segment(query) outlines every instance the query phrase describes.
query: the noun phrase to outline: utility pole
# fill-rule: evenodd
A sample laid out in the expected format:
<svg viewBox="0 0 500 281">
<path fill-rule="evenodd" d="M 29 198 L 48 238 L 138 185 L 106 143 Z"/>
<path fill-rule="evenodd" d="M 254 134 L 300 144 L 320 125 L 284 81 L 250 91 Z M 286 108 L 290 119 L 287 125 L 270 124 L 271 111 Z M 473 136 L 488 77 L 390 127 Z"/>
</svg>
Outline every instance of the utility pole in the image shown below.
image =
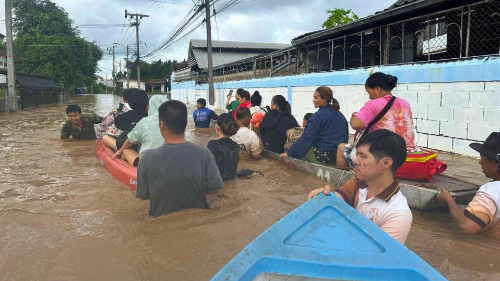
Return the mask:
<svg viewBox="0 0 500 281">
<path fill-rule="evenodd" d="M 210 10 L 210 2 L 209 0 L 205 0 L 206 20 L 207 38 L 208 60 L 208 73 L 209 95 L 209 104 L 214 106 L 215 102 L 214 88 L 213 79 L 213 68 L 212 47 L 211 29 Z"/>
<path fill-rule="evenodd" d="M 106 76 L 105 80 L 106 78 L 105 82 L 106 90 L 106 94 L 108 94 L 108 83 L 107 74 Z"/>
<path fill-rule="evenodd" d="M 135 16 L 135 23 L 131 23 L 133 24 L 131 25 L 136 27 L 136 45 L 137 49 L 136 51 L 137 59 L 136 57 L 137 69 L 137 73 L 138 89 L 141 90 L 140 70 L 140 53 L 139 49 L 140 45 L 139 40 L 139 30 L 140 20 L 144 17 L 149 17 L 148 15 L 138 14 L 131 14 L 126 11 L 128 10 L 125 10 L 125 17 L 126 19 L 129 15 L 133 20 Z"/>
<path fill-rule="evenodd" d="M 14 56 L 13 47 L 12 24 L 12 7 L 11 0 L 5 0 L 5 8 L 6 30 L 7 64 L 8 87 L 5 100 L 5 109 L 7 112 L 12 111 L 16 111 L 17 107 L 17 101 L 16 86 L 15 73 Z"/>
<path fill-rule="evenodd" d="M 116 43 L 114 43 L 112 48 L 113 54 L 113 66 L 112 71 L 113 87 L 113 96 L 117 95 L 116 94 L 116 86 L 115 81 L 116 77 L 115 64 L 115 51 Z"/>
<path fill-rule="evenodd" d="M 129 71 L 129 48 L 127 44 L 127 50 L 126 67 L 127 74 L 126 75 L 127 83 L 126 86 L 127 84 L 127 89 L 129 89 L 130 78 Z"/>
</svg>

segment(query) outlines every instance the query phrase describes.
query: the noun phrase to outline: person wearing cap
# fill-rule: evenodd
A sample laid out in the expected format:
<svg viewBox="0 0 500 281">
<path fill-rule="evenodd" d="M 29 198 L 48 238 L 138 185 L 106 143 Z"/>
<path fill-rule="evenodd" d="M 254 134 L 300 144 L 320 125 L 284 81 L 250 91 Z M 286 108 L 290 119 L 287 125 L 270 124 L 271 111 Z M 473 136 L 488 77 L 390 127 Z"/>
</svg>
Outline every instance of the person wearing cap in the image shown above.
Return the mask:
<svg viewBox="0 0 500 281">
<path fill-rule="evenodd" d="M 355 177 L 334 192 L 335 195 L 357 210 L 361 214 L 403 245 L 410 231 L 412 222 L 412 214 L 405 197 L 401 192 L 395 173 L 400 166 L 405 162 L 407 156 L 405 140 L 397 134 L 385 129 L 381 129 L 363 136 L 356 145 L 357 156 L 354 160 L 355 165 L 354 170 Z M 324 188 L 318 189 L 311 192 L 308 197 L 309 200 L 321 193 L 329 195 L 332 189 L 329 185 Z"/>
<path fill-rule="evenodd" d="M 437 197 L 440 200 L 445 201 L 449 208 L 452 217 L 461 232 L 465 234 L 481 234 L 487 236 L 500 237 L 500 132 L 493 132 L 486 140 L 483 144 L 477 143 L 470 144 L 471 148 L 479 152 L 481 157 L 479 163 L 485 176 L 493 180 L 483 185 L 478 191 L 473 199 L 465 209 L 459 207 L 452 196 L 444 187 L 441 192 Z"/>
<path fill-rule="evenodd" d="M 206 100 L 202 98 L 201 98 L 197 100 L 197 110 L 193 112 L 193 116 L 196 128 L 209 128 L 210 126 L 210 121 L 214 119 L 214 121 L 218 119 L 218 116 L 213 110 L 206 108 L 206 104 L 207 104 Z"/>
<path fill-rule="evenodd" d="M 214 156 L 218 166 L 221 177 L 224 182 L 228 181 L 232 181 L 236 179 L 237 168 L 239 160 L 240 146 L 229 138 L 233 136 L 238 132 L 239 126 L 232 115 L 228 113 L 222 113 L 219 117 L 215 126 L 219 139 L 209 141 L 207 148 L 211 151 Z"/>
</svg>

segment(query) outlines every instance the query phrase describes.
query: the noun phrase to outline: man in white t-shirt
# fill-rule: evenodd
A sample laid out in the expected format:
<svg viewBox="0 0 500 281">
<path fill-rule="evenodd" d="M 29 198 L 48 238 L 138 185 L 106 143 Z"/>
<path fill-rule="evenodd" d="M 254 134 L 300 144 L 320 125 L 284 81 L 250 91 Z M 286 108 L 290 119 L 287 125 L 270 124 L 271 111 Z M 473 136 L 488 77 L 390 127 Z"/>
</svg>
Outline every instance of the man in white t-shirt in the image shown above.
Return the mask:
<svg viewBox="0 0 500 281">
<path fill-rule="evenodd" d="M 494 132 L 485 140 L 484 144 L 476 143 L 469 144 L 471 148 L 479 152 L 481 158 L 479 162 L 483 172 L 486 177 L 492 179 L 492 181 L 483 185 L 478 191 L 473 199 L 465 209 L 458 206 L 452 196 L 447 190 L 443 188 L 440 194 L 438 194 L 437 198 L 446 202 L 449 208 L 452 218 L 455 222 L 462 233 L 467 234 L 479 234 L 492 237 L 500 237 L 500 132 Z"/>
<path fill-rule="evenodd" d="M 401 193 L 398 181 L 395 177 L 396 170 L 405 162 L 407 154 L 405 140 L 400 136 L 388 130 L 382 129 L 363 136 L 356 145 L 357 155 L 354 161 L 355 165 L 354 169 L 355 177 L 342 187 L 334 191 L 336 196 L 342 199 L 375 224 L 395 239 L 404 244 L 410 230 L 412 221 L 412 215 L 405 196 Z M 313 191 L 308 196 L 309 200 L 321 193 L 330 194 L 330 185 Z"/>
<path fill-rule="evenodd" d="M 260 160 L 263 146 L 261 141 L 254 131 L 253 131 L 248 128 L 250 123 L 251 117 L 250 111 L 247 107 L 242 107 L 237 110 L 236 115 L 236 122 L 240 127 L 236 135 L 232 136 L 231 139 L 235 142 L 240 145 L 240 160 L 249 160 L 251 159 Z"/>
</svg>

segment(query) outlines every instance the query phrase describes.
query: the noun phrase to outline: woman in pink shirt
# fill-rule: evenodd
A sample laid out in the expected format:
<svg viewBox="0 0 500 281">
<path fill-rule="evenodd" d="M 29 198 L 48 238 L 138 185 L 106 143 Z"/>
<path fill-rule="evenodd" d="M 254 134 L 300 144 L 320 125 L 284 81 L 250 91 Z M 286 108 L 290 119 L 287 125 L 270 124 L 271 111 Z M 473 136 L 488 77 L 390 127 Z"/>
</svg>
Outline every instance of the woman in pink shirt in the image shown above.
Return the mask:
<svg viewBox="0 0 500 281">
<path fill-rule="evenodd" d="M 350 120 L 350 126 L 359 132 L 361 132 L 367 129 L 371 132 L 381 129 L 386 129 L 396 133 L 405 139 L 407 149 L 415 148 L 415 135 L 411 108 L 408 102 L 403 99 L 393 97 L 391 92 L 397 85 L 397 77 L 379 72 L 372 74 L 367 80 L 365 84 L 365 88 L 369 95 L 370 101 L 363 106 L 360 111 L 353 114 Z M 337 166 L 342 167 L 353 167 L 356 154 L 355 144 L 340 144 L 337 153 Z M 379 121 L 375 120 L 393 98 L 394 100 L 392 105 L 387 112 Z"/>
</svg>

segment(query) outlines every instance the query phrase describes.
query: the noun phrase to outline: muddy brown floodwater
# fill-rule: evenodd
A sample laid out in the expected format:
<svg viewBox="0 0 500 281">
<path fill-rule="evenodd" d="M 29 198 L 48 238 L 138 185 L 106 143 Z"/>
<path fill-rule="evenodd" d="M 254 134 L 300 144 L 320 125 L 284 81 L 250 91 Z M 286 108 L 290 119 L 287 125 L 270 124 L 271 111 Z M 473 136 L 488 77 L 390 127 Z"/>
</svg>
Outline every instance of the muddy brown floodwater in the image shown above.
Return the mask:
<svg viewBox="0 0 500 281">
<path fill-rule="evenodd" d="M 132 192 L 113 178 L 97 164 L 94 155 L 95 141 L 63 142 L 59 141 L 61 124 L 65 121 L 65 105 L 55 105 L 18 112 L 14 114 L 0 114 L 0 280 L 208 280 L 258 235 L 304 202 L 309 191 L 325 184 L 318 179 L 293 172 L 268 159 L 258 162 L 241 162 L 239 167 L 263 171 L 266 176 L 236 181 L 226 185 L 222 193 L 208 198 L 213 210 L 186 210 L 155 219 L 147 217 L 148 201 L 136 200 Z M 420 213 L 413 210 L 414 221 L 406 246 L 419 255 L 450 280 L 500 280 L 500 240 L 460 235 L 446 211 Z M 86 112 L 94 112 L 103 115 L 120 101 L 110 96 L 109 95 L 71 97 L 70 102 L 80 104 Z M 196 131 L 190 122 L 187 134 L 188 140 L 205 145 L 216 134 L 208 130 Z"/>
</svg>

